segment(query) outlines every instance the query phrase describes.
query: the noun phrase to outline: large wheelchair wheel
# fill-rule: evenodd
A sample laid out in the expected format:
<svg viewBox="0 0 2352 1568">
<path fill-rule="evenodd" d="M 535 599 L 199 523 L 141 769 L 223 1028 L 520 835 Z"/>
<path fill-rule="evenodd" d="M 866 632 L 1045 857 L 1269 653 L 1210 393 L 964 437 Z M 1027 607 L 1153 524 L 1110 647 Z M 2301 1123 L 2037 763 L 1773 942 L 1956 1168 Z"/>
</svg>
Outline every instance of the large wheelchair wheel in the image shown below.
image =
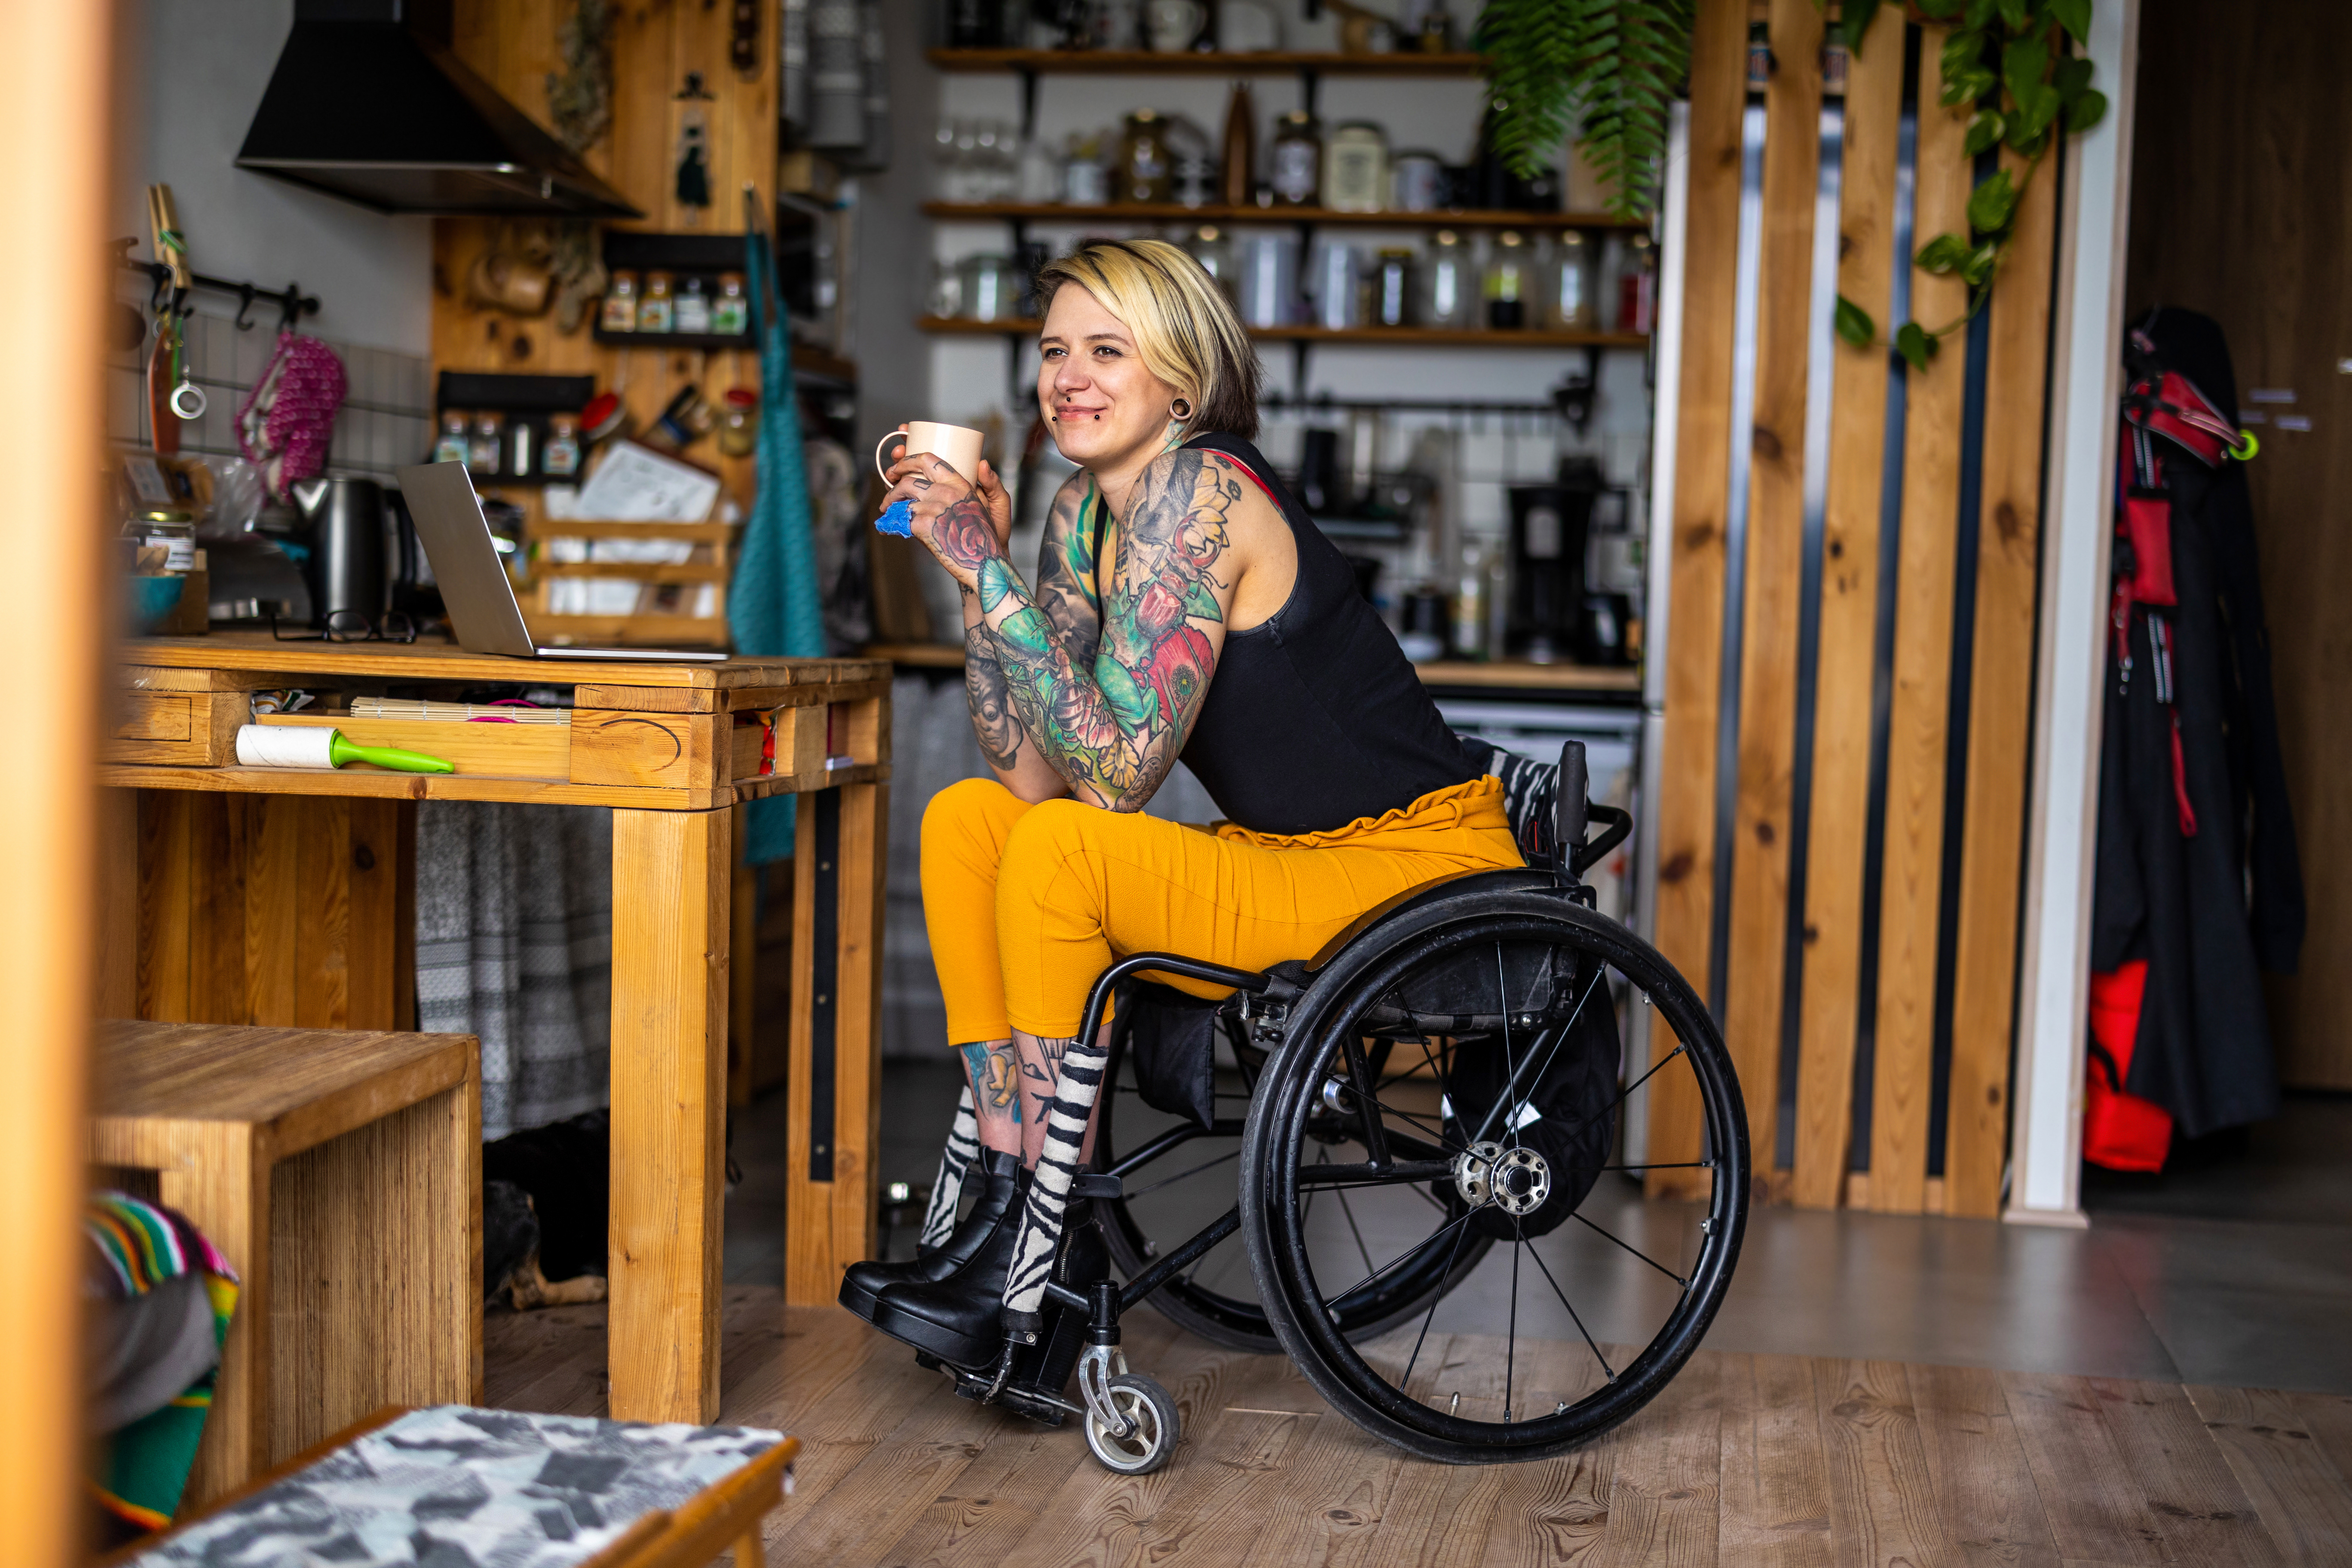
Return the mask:
<svg viewBox="0 0 2352 1568">
<path fill-rule="evenodd" d="M 1144 1100 L 1133 1048 L 1135 1007 L 1125 1003 L 1112 1028 L 1092 1168 L 1108 1172 L 1133 1161 L 1124 1178 L 1125 1196 L 1095 1201 L 1108 1249 L 1121 1277 L 1132 1279 L 1233 1205 L 1247 1105 L 1267 1059 L 1231 1016 L 1221 1016 L 1214 1033 L 1216 1114 L 1211 1126 L 1151 1108 Z M 1146 1304 L 1186 1331 L 1219 1346 L 1259 1353 L 1279 1353 L 1283 1347 L 1269 1324 L 1244 1247 L 1228 1240 L 1154 1292 Z M 1431 1257 L 1396 1271 L 1339 1311 L 1339 1330 L 1349 1338 L 1371 1338 L 1420 1316 L 1433 1297 L 1471 1273 L 1492 1242 L 1478 1236 L 1450 1259 Z M 1345 1140 L 1349 1130 L 1328 1118 L 1318 1131 Z M 1344 1216 L 1350 1199 L 1339 1192 L 1333 1207 Z"/>
<path fill-rule="evenodd" d="M 1314 977 L 1261 1074 L 1241 1149 L 1240 1230 L 1272 1332 L 1319 1394 L 1363 1428 L 1427 1459 L 1474 1463 L 1545 1458 L 1613 1427 L 1654 1397 L 1695 1351 L 1727 1289 L 1748 1201 L 1746 1119 L 1735 1074 L 1713 1019 L 1674 967 L 1622 927 L 1521 873 L 1498 873 L 1402 909 L 1360 933 Z M 1701 1148 L 1658 1156 L 1704 1203 L 1643 1203 L 1636 1177 L 1668 1167 L 1627 1159 L 1622 1134 L 1628 1097 L 1668 1083 L 1680 1075 L 1704 1119 Z M 1455 1258 L 1483 1250 L 1478 1272 L 1380 1339 L 1351 1336 L 1340 1324 L 1394 1276 L 1457 1279 Z M 1649 1063 L 1619 1061 L 1620 1018 L 1647 1005 L 1662 1022 Z M 1344 1227 L 1329 1223 L 1341 1195 L 1352 1199 Z"/>
</svg>

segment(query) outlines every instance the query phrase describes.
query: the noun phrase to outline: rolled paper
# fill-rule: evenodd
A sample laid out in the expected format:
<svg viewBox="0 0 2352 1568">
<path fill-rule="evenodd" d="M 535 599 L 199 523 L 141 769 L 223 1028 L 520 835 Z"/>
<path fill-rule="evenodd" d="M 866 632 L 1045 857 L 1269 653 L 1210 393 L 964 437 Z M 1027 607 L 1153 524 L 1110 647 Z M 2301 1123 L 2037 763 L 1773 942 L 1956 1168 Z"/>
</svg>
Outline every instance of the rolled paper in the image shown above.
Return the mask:
<svg viewBox="0 0 2352 1568">
<path fill-rule="evenodd" d="M 912 504 L 909 500 L 902 499 L 892 503 L 877 519 L 876 525 L 878 532 L 898 537 L 911 537 L 911 524 Z"/>
</svg>

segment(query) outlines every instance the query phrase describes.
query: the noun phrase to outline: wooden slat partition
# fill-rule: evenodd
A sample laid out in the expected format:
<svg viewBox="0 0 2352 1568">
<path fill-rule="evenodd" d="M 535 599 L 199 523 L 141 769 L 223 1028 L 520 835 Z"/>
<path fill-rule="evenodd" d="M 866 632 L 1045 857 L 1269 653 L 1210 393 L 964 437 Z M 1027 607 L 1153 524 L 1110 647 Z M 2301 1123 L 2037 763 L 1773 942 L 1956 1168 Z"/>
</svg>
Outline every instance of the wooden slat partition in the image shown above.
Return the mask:
<svg viewBox="0 0 2352 1568">
<path fill-rule="evenodd" d="M 1655 935 L 1658 947 L 1704 994 L 1707 986 L 1715 856 L 1713 832 L 1738 211 L 1745 46 L 1744 0 L 1699 0 L 1692 49 L 1685 330 L 1672 539 L 1672 637 L 1669 649 Z M 1649 1158 L 1667 1164 L 1698 1159 L 1701 1140 L 1700 1107 L 1689 1075 L 1664 1071 L 1651 1081 Z M 1652 1171 L 1647 1183 L 1653 1193 L 1688 1193 L 1697 1187 L 1687 1170 Z M 1669 1029 L 1654 1031 L 1654 1052 L 1662 1057 L 1675 1047 Z"/>
<path fill-rule="evenodd" d="M 1860 976 L 1866 821 L 1872 761 L 1873 682 L 1880 566 L 1879 542 L 1888 392 L 1887 350 L 1843 346 L 1835 349 L 1818 635 L 1796 1134 L 1791 1196 L 1801 1207 L 1837 1207 L 1848 1163 Z M 1839 291 L 1881 323 L 1890 320 L 1904 56 L 1889 28 L 1851 65 L 1844 116 Z"/>
<path fill-rule="evenodd" d="M 1883 341 L 1866 350 L 1833 345 L 1813 318 L 1814 220 L 1820 188 L 1822 15 L 1811 0 L 1769 0 L 1772 75 L 1763 89 L 1762 222 L 1755 238 L 1753 428 L 1730 429 L 1740 269 L 1738 219 L 1747 7 L 1734 0 L 1701 4 L 1694 55 L 1684 341 L 1675 500 L 1656 930 L 1659 945 L 1702 993 L 1716 997 L 1747 1101 L 1752 1158 L 1762 1191 L 1809 1205 L 1989 1215 L 1998 1209 L 2005 1154 L 2037 568 L 2056 167 L 2036 172 L 1971 364 L 1970 331 L 1949 331 L 1926 372 L 1904 370 L 1883 344 L 1896 326 L 1896 268 L 1907 268 L 1908 318 L 1932 329 L 1964 321 L 1969 303 L 1961 279 L 1931 276 L 1895 251 L 1907 52 L 1916 61 L 1911 245 L 1967 227 L 1976 170 L 1963 145 L 1964 118 L 1938 103 L 1943 27 L 1915 28 L 1887 8 L 1851 65 L 1845 109 L 1835 287 L 1877 322 Z M 1686 1075 L 1661 1074 L 1650 1101 L 1652 1160 L 1696 1158 L 1700 1129 Z M 1750 444 L 1742 558 L 1727 560 L 1726 520 L 1735 439 Z M 1807 603 L 1804 499 L 1808 479 L 1824 487 L 1818 603 Z M 1727 618 L 1737 609 L 1738 735 L 1718 739 Z M 1954 977 L 1948 1077 L 1937 1058 L 1938 967 Z M 1712 973 L 1717 868 L 1729 858 L 1722 974 Z M 1809 475 L 1803 435 L 1809 413 L 1829 426 L 1827 470 Z M 1798 722 L 1809 692 L 1812 720 L 1806 798 L 1796 799 Z M 1790 907 L 1792 828 L 1807 822 L 1802 910 Z M 1809 365 L 1831 353 L 1827 410 L 1809 409 Z M 1790 934 L 1802 944 L 1801 994 L 1785 996 Z M 1786 1020 L 1794 1016 L 1796 1084 L 1780 1082 Z M 1775 1147 L 1782 1099 L 1797 1109 L 1791 1147 Z M 1969 681 L 1964 731 L 1954 734 L 1955 679 Z M 1727 786 L 1735 809 L 1718 843 L 1717 791 Z M 1857 1110 L 1867 1113 L 1866 1161 L 1856 1161 Z M 1819 629 L 1809 659 L 1799 632 L 1809 612 Z M 1659 1172 L 1653 1193 L 1693 1191 Z M 1965 796 L 1948 802 L 1948 777 L 1965 777 Z"/>
<path fill-rule="evenodd" d="M 2055 229 L 2055 181 L 2038 177 L 2026 190 L 2000 288 L 1990 309 L 1969 746 L 1958 923 L 1946 1161 L 1946 1213 L 1983 1217 L 1998 1215 L 2006 1144 L 2011 1026 L 2015 997 L 2017 927 L 2034 646 L 2046 353 L 2051 311 L 2050 277 Z M 2021 160 L 2004 155 L 2015 179 Z"/>
</svg>

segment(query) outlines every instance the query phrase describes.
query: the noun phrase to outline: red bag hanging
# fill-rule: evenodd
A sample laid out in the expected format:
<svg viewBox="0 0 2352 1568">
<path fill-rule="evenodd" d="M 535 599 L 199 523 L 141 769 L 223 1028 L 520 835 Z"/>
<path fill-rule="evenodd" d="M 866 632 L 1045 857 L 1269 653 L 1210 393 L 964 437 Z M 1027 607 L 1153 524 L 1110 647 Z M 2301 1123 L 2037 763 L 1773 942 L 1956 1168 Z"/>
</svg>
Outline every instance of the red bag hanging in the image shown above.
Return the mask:
<svg viewBox="0 0 2352 1568">
<path fill-rule="evenodd" d="M 2131 1065 L 2147 977 L 2147 961 L 2129 961 L 2115 971 L 2090 974 L 2090 1037 L 2083 1157 L 2107 1169 L 2152 1173 L 2161 1171 L 2168 1152 L 2172 1120 L 2161 1107 L 2123 1090 Z"/>
</svg>

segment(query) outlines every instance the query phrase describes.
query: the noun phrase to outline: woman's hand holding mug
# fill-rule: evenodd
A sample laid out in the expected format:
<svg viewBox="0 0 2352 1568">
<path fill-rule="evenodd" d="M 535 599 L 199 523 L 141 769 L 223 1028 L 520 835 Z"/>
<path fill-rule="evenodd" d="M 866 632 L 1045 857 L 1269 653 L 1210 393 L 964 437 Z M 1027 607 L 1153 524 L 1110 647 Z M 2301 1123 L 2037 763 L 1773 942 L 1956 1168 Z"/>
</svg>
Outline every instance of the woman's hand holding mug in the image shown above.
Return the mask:
<svg viewBox="0 0 2352 1568">
<path fill-rule="evenodd" d="M 885 531 L 908 533 L 923 542 L 963 588 L 976 591 L 979 568 L 988 559 L 1004 555 L 1011 528 L 1011 500 L 992 466 L 979 457 L 980 432 L 927 424 L 917 429 L 905 426 L 883 442 L 900 441 L 895 460 L 881 475 L 891 486 L 878 526 Z M 941 441 L 932 434 L 942 431 L 971 437 L 969 444 Z M 973 469 L 969 478 L 950 458 L 964 457 Z M 903 529 L 889 528 L 893 513 L 905 520 Z M 908 450 L 919 444 L 934 450 Z"/>
</svg>

